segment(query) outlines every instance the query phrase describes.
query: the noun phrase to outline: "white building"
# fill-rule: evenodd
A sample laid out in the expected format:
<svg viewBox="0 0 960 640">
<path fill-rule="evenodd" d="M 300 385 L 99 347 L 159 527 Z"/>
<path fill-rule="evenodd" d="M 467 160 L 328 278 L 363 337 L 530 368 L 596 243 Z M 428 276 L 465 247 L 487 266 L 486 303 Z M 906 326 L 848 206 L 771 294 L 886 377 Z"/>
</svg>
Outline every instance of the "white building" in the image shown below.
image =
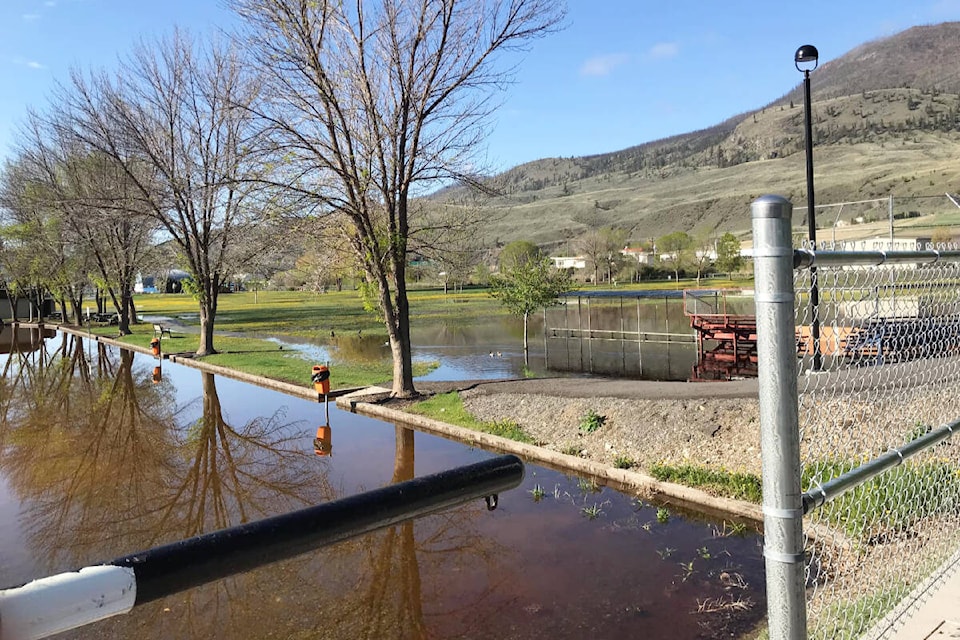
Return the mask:
<svg viewBox="0 0 960 640">
<path fill-rule="evenodd" d="M 653 252 L 647 251 L 641 248 L 634 248 L 626 247 L 619 252 L 624 256 L 635 259 L 640 264 L 653 265 L 655 260 L 655 255 Z"/>
<path fill-rule="evenodd" d="M 554 266 L 558 269 L 566 270 L 571 268 L 576 269 L 586 269 L 586 260 L 584 256 L 564 257 L 555 257 L 551 256 Z"/>
</svg>

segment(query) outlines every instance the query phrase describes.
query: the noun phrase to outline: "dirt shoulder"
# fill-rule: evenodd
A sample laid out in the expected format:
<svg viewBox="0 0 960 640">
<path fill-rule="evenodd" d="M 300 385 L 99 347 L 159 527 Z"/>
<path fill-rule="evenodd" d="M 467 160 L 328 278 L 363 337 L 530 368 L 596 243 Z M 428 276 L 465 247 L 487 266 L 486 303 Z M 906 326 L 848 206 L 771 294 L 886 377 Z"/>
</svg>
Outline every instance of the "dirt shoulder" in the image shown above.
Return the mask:
<svg viewBox="0 0 960 640">
<path fill-rule="evenodd" d="M 598 378 L 541 378 L 524 380 L 421 384 L 419 390 L 431 393 L 458 390 L 467 409 L 481 421 L 511 420 L 516 422 L 544 448 L 576 455 L 612 467 L 617 459 L 630 458 L 640 471 L 659 461 L 674 464 L 690 463 L 711 468 L 760 474 L 760 435 L 756 380 L 709 383 L 653 382 Z M 580 428 L 581 418 L 590 411 L 605 417 L 603 425 L 592 433 L 583 433 Z"/>
</svg>

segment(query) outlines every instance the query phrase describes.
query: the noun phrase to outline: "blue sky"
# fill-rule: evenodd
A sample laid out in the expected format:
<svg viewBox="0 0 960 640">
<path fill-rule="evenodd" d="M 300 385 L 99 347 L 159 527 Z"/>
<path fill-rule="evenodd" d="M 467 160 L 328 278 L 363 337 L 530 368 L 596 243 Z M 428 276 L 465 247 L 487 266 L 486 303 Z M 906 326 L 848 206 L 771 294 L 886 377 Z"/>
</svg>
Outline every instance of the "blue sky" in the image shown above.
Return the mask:
<svg viewBox="0 0 960 640">
<path fill-rule="evenodd" d="M 529 160 L 555 156 L 577 156 L 612 151 L 662 137 L 708 127 L 738 113 L 753 109 L 786 93 L 802 79 L 791 61 L 797 47 L 808 42 L 818 47 L 822 62 L 838 57 L 859 44 L 915 25 L 960 20 L 960 0 L 857 0 L 811 0 L 807 2 L 737 1 L 568 0 L 567 29 L 534 43 L 530 51 L 506 59 L 520 65 L 513 84 L 504 93 L 488 139 L 487 160 L 490 167 L 504 169 Z M 56 80 L 66 78 L 71 67 L 111 67 L 141 38 L 149 39 L 167 33 L 177 24 L 199 33 L 230 25 L 234 18 L 219 0 L 1 0 L 0 5 L 0 157 L 9 157 L 16 127 L 31 105 L 42 109 Z"/>
</svg>

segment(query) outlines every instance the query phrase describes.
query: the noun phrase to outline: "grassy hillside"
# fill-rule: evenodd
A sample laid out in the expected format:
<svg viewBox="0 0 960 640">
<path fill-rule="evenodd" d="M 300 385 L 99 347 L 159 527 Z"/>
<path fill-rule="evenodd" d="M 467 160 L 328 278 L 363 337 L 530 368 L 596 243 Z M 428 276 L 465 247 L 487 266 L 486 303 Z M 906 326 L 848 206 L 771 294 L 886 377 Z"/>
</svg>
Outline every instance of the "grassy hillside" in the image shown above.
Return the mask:
<svg viewBox="0 0 960 640">
<path fill-rule="evenodd" d="M 514 239 L 528 239 L 555 251 L 590 229 L 608 225 L 628 230 L 632 239 L 652 238 L 679 229 L 705 236 L 724 231 L 744 232 L 749 229 L 749 203 L 763 193 L 777 193 L 791 198 L 798 209 L 795 224 L 803 225 L 805 198 L 803 111 L 799 94 L 795 90 L 766 106 L 704 130 L 630 147 L 618 152 L 575 158 L 553 158 L 527 163 L 488 180 L 499 196 L 489 199 L 490 216 L 483 232 L 488 245 L 502 245 Z M 921 217 L 897 222 L 906 230 L 922 222 L 926 230 L 954 222 L 946 216 L 956 208 L 942 194 L 960 190 L 960 73 L 953 62 L 960 53 L 960 22 L 914 28 L 886 39 L 868 43 L 820 67 L 813 75 L 815 166 L 817 204 L 895 197 L 895 214 L 913 213 Z M 846 222 L 858 216 L 887 218 L 886 203 L 818 211 L 818 224 L 831 228 L 838 215 Z M 871 226 L 845 227 L 840 235 L 871 233 Z M 437 198 L 457 197 L 457 190 L 447 190 Z"/>
</svg>

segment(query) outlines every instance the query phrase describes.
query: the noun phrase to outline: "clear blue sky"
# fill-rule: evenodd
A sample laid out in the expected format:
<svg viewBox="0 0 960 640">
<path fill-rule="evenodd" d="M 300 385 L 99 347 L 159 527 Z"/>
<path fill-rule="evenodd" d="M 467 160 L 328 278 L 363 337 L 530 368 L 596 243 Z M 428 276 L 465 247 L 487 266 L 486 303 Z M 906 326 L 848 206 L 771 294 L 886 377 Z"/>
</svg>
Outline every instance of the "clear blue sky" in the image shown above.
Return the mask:
<svg viewBox="0 0 960 640">
<path fill-rule="evenodd" d="M 503 95 L 488 141 L 487 156 L 490 166 L 501 169 L 542 157 L 585 155 L 613 151 L 651 140 L 714 125 L 730 116 L 758 107 L 784 94 L 802 80 L 792 61 L 795 48 L 808 42 L 818 47 L 822 62 L 835 58 L 861 43 L 916 25 L 960 20 L 960 0 L 810 0 L 806 2 L 677 0 L 568 0 L 567 29 L 535 43 L 530 51 L 510 59 L 520 64 L 514 83 Z M 55 80 L 66 78 L 70 67 L 110 67 L 139 39 L 167 34 L 176 23 L 202 33 L 219 26 L 228 27 L 234 18 L 219 0 L 1 0 L 0 5 L 0 157 L 9 157 L 15 129 L 31 105 L 42 109 Z"/>
</svg>

